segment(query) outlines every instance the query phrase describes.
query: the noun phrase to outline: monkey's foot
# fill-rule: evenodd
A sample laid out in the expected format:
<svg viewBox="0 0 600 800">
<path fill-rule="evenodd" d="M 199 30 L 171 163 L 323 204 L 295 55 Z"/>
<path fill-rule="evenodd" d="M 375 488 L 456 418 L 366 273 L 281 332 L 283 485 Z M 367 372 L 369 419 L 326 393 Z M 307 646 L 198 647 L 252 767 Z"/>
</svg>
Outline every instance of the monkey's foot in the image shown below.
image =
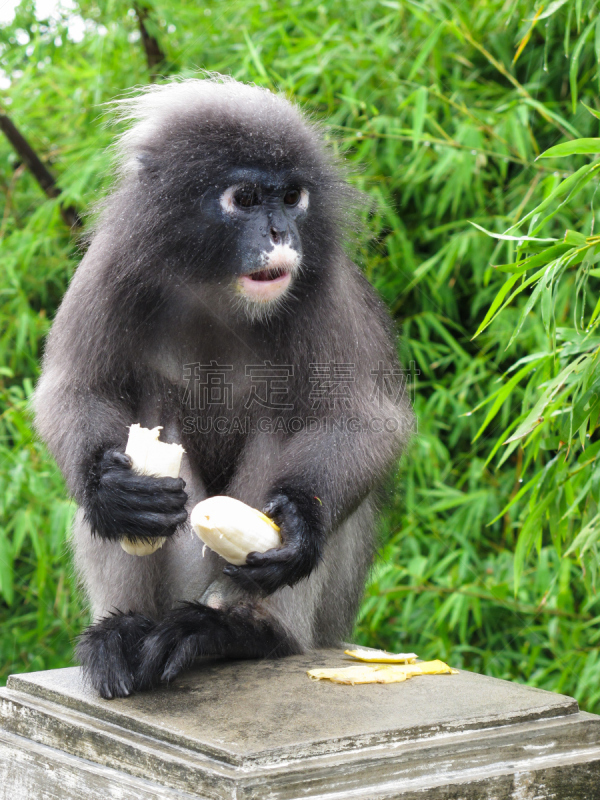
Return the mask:
<svg viewBox="0 0 600 800">
<path fill-rule="evenodd" d="M 170 681 L 191 665 L 197 656 L 229 656 L 245 658 L 270 656 L 277 657 L 289 654 L 298 650 L 273 621 L 249 606 L 238 606 L 227 609 L 216 609 L 196 603 L 188 603 L 173 611 L 146 636 L 142 646 L 140 667 L 136 675 L 136 687 L 149 688 L 161 681 Z"/>
<path fill-rule="evenodd" d="M 139 662 L 141 642 L 154 626 L 155 622 L 141 614 L 116 612 L 89 627 L 81 635 L 75 652 L 81 663 L 85 677 L 96 691 L 105 699 L 128 696 L 138 688 L 135 677 Z"/>
</svg>

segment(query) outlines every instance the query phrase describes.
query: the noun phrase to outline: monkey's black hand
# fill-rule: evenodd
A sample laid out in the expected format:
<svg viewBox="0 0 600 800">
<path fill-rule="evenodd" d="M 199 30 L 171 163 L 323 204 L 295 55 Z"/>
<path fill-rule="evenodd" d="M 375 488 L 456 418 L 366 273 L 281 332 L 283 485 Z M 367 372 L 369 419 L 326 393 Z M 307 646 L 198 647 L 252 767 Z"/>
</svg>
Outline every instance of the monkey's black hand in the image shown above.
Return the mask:
<svg viewBox="0 0 600 800">
<path fill-rule="evenodd" d="M 285 494 L 278 494 L 271 499 L 264 508 L 264 513 L 274 520 L 280 528 L 283 543 L 281 547 L 269 550 L 263 553 L 255 552 L 249 553 L 245 565 L 241 566 L 227 565 L 223 571 L 245 589 L 269 594 L 286 585 L 291 586 L 309 575 L 319 562 L 322 552 L 323 533 L 318 514 L 312 501 L 294 502 Z"/>
<path fill-rule="evenodd" d="M 132 540 L 171 536 L 179 525 L 188 518 L 184 506 L 188 498 L 184 490 L 185 482 L 180 478 L 144 476 L 132 471 L 130 457 L 115 450 L 105 452 L 94 466 L 89 482 L 85 508 L 85 514 L 93 532 L 108 539 L 116 540 L 126 536 Z"/>
</svg>

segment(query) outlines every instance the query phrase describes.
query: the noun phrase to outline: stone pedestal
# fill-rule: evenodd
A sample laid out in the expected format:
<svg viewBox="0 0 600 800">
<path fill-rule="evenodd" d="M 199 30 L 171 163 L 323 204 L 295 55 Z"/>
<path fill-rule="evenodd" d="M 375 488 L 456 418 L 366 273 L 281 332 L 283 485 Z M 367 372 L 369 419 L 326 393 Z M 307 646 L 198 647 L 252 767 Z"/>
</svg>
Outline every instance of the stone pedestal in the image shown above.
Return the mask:
<svg viewBox="0 0 600 800">
<path fill-rule="evenodd" d="M 311 667 L 344 665 L 349 661 L 338 651 L 321 651 L 277 661 L 209 662 L 200 665 L 172 685 L 125 699 L 104 702 L 83 684 L 78 667 L 11 677 L 0 695 L 0 800 L 150 800 L 215 798 L 221 800 L 280 800 L 313 799 L 492 800 L 593 800 L 600 797 L 600 716 L 579 712 L 576 702 L 567 697 L 470 673 L 416 677 L 402 684 L 350 686 L 311 682 L 305 672 Z"/>
</svg>

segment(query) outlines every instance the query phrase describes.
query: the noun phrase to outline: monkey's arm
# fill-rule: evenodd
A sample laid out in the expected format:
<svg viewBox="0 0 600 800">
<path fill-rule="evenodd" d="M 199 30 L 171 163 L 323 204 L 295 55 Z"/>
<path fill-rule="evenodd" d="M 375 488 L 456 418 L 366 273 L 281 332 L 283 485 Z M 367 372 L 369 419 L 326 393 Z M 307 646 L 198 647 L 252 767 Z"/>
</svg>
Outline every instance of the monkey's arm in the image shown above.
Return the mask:
<svg viewBox="0 0 600 800">
<path fill-rule="evenodd" d="M 108 539 L 120 539 L 125 535 L 132 539 L 172 535 L 178 526 L 186 520 L 184 483 L 181 479 L 138 476 L 131 468 L 131 460 L 124 452 L 129 425 L 137 421 L 132 405 L 112 391 L 109 384 L 102 390 L 77 383 L 63 370 L 47 363 L 35 394 L 36 428 L 54 456 L 66 480 L 69 490 L 84 511 L 92 532 Z"/>
<path fill-rule="evenodd" d="M 383 479 L 393 465 L 412 428 L 412 416 L 407 404 L 398 406 L 388 401 L 382 409 L 365 401 L 360 412 L 358 408 L 344 418 L 340 414 L 326 420 L 325 430 L 300 432 L 281 444 L 278 458 L 271 452 L 262 464 L 258 448 L 255 457 L 242 462 L 241 471 L 248 471 L 248 475 L 238 475 L 232 489 L 244 497 L 244 486 L 261 475 L 267 481 L 264 511 L 280 525 L 283 541 L 283 547 L 262 553 L 250 553 L 245 566 L 226 566 L 224 572 L 250 591 L 258 588 L 268 594 L 285 585 L 292 585 L 310 574 L 319 563 L 328 533 L 343 521 Z"/>
</svg>

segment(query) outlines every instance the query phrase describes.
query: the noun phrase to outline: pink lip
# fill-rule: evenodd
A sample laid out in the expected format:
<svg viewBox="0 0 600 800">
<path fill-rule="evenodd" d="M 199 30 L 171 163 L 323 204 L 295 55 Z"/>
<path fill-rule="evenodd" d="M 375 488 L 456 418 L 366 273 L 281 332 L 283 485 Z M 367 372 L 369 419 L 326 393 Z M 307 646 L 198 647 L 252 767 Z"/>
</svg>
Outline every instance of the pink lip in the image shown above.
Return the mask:
<svg viewBox="0 0 600 800">
<path fill-rule="evenodd" d="M 261 301 L 266 301 L 274 299 L 281 295 L 287 288 L 291 280 L 291 272 L 281 272 L 281 270 L 266 269 L 239 277 L 239 286 L 242 292 L 248 297 L 254 300 Z M 274 277 L 270 278 L 268 273 L 273 273 Z"/>
</svg>

